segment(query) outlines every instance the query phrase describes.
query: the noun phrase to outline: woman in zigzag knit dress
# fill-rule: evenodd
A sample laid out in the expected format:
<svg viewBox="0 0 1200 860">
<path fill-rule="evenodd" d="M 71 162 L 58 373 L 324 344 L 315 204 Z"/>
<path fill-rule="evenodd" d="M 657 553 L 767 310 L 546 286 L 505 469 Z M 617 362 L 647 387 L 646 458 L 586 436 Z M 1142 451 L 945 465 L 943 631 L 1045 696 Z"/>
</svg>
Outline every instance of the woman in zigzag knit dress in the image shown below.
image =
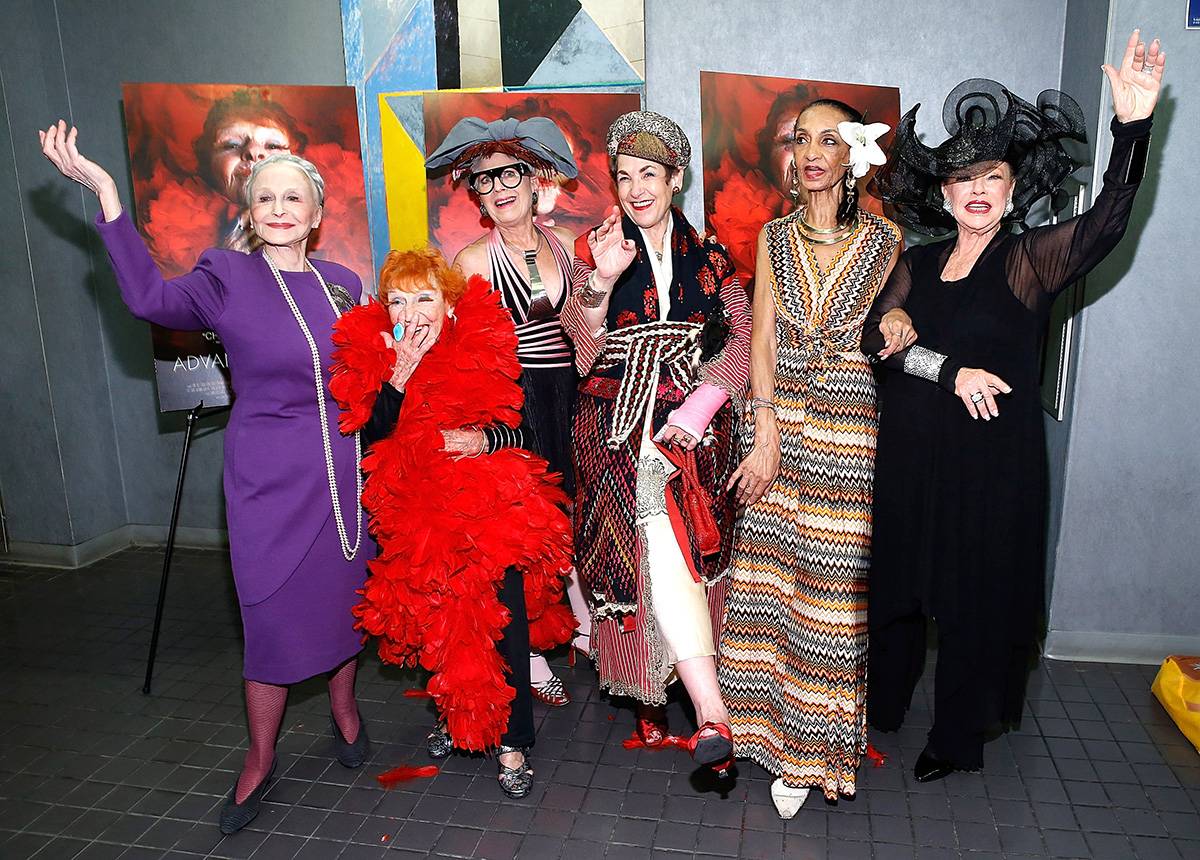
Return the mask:
<svg viewBox="0 0 1200 860">
<path fill-rule="evenodd" d="M 866 597 L 870 550 L 873 465 L 877 422 L 873 373 L 859 346 L 864 318 L 899 255 L 902 234 L 892 222 L 857 208 L 857 184 L 873 164 L 883 163 L 883 154 L 874 140 L 889 129 L 881 123 L 864 126 L 859 112 L 840 102 L 822 99 L 807 106 L 797 118 L 791 170 L 792 195 L 799 200 L 802 187 L 808 202 L 794 213 L 768 223 L 759 235 L 751 360 L 753 446 L 736 473 L 739 501 L 747 505 L 738 526 L 720 652 L 720 686 L 728 705 L 736 756 L 751 759 L 776 776 L 770 792 L 781 817 L 792 818 L 813 786 L 830 799 L 855 794 L 855 770 L 865 749 Z M 898 325 L 888 342 L 898 348 L 910 334 Z"/>
</svg>

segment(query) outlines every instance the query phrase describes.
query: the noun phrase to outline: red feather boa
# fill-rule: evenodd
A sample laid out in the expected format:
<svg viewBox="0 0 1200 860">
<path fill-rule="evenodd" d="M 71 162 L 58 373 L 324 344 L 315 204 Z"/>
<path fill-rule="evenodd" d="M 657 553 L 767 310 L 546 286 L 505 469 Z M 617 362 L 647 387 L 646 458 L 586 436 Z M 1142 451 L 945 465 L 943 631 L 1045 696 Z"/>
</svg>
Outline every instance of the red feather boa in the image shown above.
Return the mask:
<svg viewBox="0 0 1200 860">
<path fill-rule="evenodd" d="M 428 686 L 456 746 L 470 750 L 494 749 L 505 730 L 515 692 L 504 680 L 505 665 L 495 646 L 510 615 L 496 597 L 506 569 L 515 565 L 523 574 L 532 648 L 542 650 L 566 642 L 576 625 L 562 595 L 571 555 L 570 524 L 561 507 L 568 500 L 543 459 L 514 447 L 474 458 L 455 459 L 443 450 L 441 429 L 519 423 L 523 396 L 518 380 L 517 341 L 511 317 L 485 280 L 475 275 L 434 345 L 408 382 L 398 424 L 390 436 L 374 444 L 362 463 L 367 476 L 362 499 L 381 553 L 368 564 L 371 574 L 354 611 L 358 628 L 378 638 L 379 655 L 384 661 L 432 671 Z M 343 433 L 353 432 L 368 420 L 376 396 L 391 373 L 394 357 L 379 334 L 392 328 L 386 309 L 374 302 L 343 315 L 333 331 L 335 348 L 331 392 L 343 410 L 339 425 Z"/>
</svg>

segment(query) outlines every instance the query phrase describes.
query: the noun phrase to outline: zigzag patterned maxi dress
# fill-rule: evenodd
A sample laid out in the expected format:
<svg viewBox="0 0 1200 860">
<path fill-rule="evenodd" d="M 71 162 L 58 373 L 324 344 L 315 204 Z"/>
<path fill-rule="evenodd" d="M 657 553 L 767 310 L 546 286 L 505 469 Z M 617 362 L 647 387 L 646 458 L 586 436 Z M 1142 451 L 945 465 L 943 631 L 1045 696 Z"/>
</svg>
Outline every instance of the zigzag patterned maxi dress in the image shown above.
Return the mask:
<svg viewBox="0 0 1200 860">
<path fill-rule="evenodd" d="M 866 747 L 865 704 L 867 637 L 866 597 L 870 552 L 873 471 L 877 422 L 873 374 L 859 346 L 864 318 L 883 283 L 888 264 L 901 239 L 900 230 L 888 220 L 860 210 L 857 230 L 827 271 L 821 271 L 811 246 L 798 236 L 796 213 L 766 224 L 772 279 L 758 288 L 773 290 L 778 344 L 775 394 L 782 455 L 780 473 L 764 497 L 745 511 L 738 525 L 720 650 L 719 683 L 730 713 L 736 756 L 751 759 L 793 787 L 820 786 L 828 799 L 855 794 L 855 770 Z"/>
</svg>

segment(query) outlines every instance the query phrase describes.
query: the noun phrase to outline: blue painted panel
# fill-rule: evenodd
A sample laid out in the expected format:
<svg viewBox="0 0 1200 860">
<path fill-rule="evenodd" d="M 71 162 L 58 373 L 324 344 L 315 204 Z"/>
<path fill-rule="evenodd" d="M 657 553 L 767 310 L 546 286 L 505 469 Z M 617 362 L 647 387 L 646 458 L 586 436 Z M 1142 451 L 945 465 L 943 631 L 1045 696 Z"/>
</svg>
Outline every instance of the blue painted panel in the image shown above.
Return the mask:
<svg viewBox="0 0 1200 860">
<path fill-rule="evenodd" d="M 586 11 L 581 10 L 575 17 L 527 82 L 525 88 L 542 88 L 641 83 L 641 78 L 599 28 Z"/>
<path fill-rule="evenodd" d="M 436 52 L 433 0 L 405 0 L 398 2 L 383 0 L 342 0 L 348 82 L 356 87 L 363 144 L 363 157 L 372 252 L 377 269 L 389 247 L 378 95 L 389 92 L 437 89 Z"/>
</svg>

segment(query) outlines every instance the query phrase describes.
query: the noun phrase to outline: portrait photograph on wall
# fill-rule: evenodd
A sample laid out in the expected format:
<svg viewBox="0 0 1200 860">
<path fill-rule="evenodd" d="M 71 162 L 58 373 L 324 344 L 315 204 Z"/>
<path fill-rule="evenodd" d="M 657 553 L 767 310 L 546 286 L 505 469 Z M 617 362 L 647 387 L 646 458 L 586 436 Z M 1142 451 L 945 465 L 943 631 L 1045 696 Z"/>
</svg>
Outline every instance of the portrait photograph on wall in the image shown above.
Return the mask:
<svg viewBox="0 0 1200 860">
<path fill-rule="evenodd" d="M 352 87 L 141 83 L 123 85 L 128 150 L 133 179 L 136 223 L 165 278 L 187 273 L 205 249 L 213 247 L 249 252 L 257 245 L 248 225 L 244 188 L 253 163 L 275 153 L 294 153 L 314 163 L 326 182 L 324 218 L 309 245 L 310 256 L 335 260 L 358 273 L 366 285 L 373 282 L 355 96 Z M 202 399 L 207 407 L 229 403 L 227 358 L 218 338 L 212 332 L 176 332 L 152 326 L 156 377 L 161 411 L 191 409 Z"/>
<path fill-rule="evenodd" d="M 425 152 L 433 152 L 462 117 L 475 116 L 487 121 L 508 118 L 522 120 L 539 115 L 553 120 L 566 137 L 579 169 L 579 176 L 572 180 L 537 178 L 537 217 L 539 225 L 563 227 L 578 235 L 599 223 L 616 200 L 604 140 L 610 124 L 623 113 L 640 108 L 640 96 L 636 93 L 439 92 L 426 94 L 424 101 Z M 448 169 L 429 172 L 427 183 L 429 239 L 450 258 L 492 226 L 466 188 L 464 179 L 454 184 Z"/>
<path fill-rule="evenodd" d="M 368 205 L 375 263 L 380 265 L 389 248 L 413 246 L 423 241 L 420 230 L 413 231 L 415 214 L 387 196 L 396 174 L 385 175 L 385 160 L 395 163 L 399 151 L 406 151 L 405 132 L 395 126 L 396 116 L 403 116 L 410 138 L 420 123 L 406 113 L 405 101 L 430 90 L 540 90 L 583 87 L 643 87 L 645 76 L 644 0 L 340 0 L 347 84 L 356 87 L 368 194 Z"/>
<path fill-rule="evenodd" d="M 728 247 L 743 283 L 749 284 L 753 277 L 757 234 L 765 222 L 792 212 L 796 205 L 788 193 L 793 126 L 800 110 L 815 99 L 837 99 L 863 112 L 865 123 L 884 122 L 893 129 L 878 141 L 885 152 L 889 149 L 899 114 L 899 88 L 848 83 L 701 71 L 700 76 L 701 116 L 706 230 Z M 867 191 L 873 170 L 860 180 L 860 207 L 882 215 L 882 202 Z"/>
</svg>

